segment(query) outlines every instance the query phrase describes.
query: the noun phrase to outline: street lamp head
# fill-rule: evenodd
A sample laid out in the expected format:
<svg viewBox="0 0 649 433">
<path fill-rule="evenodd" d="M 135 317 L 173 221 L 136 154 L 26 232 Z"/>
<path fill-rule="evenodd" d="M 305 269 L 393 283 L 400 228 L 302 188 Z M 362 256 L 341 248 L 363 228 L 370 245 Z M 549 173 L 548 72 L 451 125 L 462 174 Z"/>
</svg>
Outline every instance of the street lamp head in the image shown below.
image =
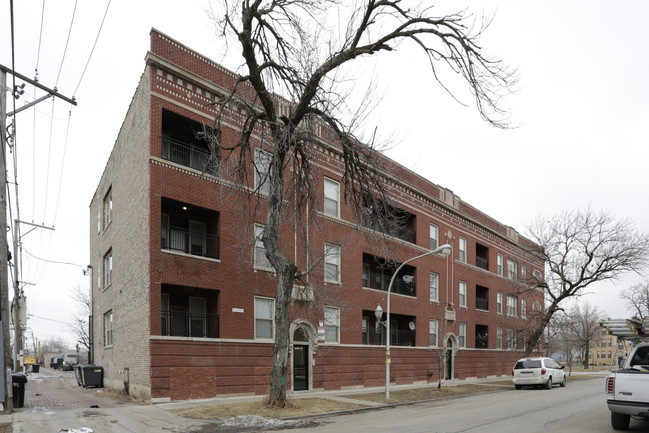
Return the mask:
<svg viewBox="0 0 649 433">
<path fill-rule="evenodd" d="M 381 306 L 379 305 L 378 305 L 375 310 L 375 315 L 377 322 L 381 322 L 381 321 L 383 314 L 383 310 Z"/>
<path fill-rule="evenodd" d="M 444 244 L 431 251 L 436 254 L 438 253 L 444 256 L 447 256 L 451 253 L 452 247 L 450 244 Z"/>
</svg>

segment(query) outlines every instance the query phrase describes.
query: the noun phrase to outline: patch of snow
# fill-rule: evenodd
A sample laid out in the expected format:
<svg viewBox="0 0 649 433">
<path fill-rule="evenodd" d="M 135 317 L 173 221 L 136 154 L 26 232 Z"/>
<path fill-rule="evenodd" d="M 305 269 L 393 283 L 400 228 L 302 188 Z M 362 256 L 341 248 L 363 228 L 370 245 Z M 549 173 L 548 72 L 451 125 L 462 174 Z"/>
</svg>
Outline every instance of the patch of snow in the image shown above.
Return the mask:
<svg viewBox="0 0 649 433">
<path fill-rule="evenodd" d="M 268 419 L 258 416 L 247 415 L 243 416 L 239 416 L 226 419 L 221 422 L 221 425 L 226 426 L 230 426 L 264 428 L 286 428 L 298 425 L 300 421 L 290 420 Z"/>
<path fill-rule="evenodd" d="M 62 429 L 59 433 L 93 433 L 93 430 L 89 428 L 83 427 L 79 427 L 81 428 L 66 429 Z"/>
</svg>

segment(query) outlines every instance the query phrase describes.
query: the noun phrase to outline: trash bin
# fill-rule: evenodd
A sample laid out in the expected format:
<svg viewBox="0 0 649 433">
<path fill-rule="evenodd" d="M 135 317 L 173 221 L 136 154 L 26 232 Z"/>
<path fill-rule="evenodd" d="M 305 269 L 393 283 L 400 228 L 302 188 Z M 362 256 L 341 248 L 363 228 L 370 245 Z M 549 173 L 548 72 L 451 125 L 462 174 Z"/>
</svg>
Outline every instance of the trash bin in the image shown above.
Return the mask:
<svg viewBox="0 0 649 433">
<path fill-rule="evenodd" d="M 32 368 L 32 372 L 35 373 L 39 373 L 40 365 L 41 364 L 33 364 Z"/>
<path fill-rule="evenodd" d="M 82 381 L 81 367 L 83 367 L 79 364 L 77 364 L 73 366 L 73 368 L 78 385 L 81 386 L 83 382 Z"/>
<path fill-rule="evenodd" d="M 84 388 L 89 387 L 103 387 L 103 367 L 94 365 L 83 365 L 85 366 L 80 366 L 80 370 L 82 379 L 82 384 Z"/>
<path fill-rule="evenodd" d="M 23 373 L 18 372 L 16 373 L 12 373 L 13 399 L 13 404 L 14 408 L 22 408 L 24 405 L 24 397 L 26 384 L 27 380 L 27 376 Z"/>
</svg>

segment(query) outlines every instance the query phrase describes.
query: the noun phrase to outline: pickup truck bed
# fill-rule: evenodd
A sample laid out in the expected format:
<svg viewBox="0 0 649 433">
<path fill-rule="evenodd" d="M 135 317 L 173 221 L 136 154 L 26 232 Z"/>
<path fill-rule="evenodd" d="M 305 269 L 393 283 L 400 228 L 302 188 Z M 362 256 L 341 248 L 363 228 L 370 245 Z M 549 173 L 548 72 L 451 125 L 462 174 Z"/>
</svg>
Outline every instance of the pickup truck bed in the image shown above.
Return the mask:
<svg viewBox="0 0 649 433">
<path fill-rule="evenodd" d="M 611 373 L 606 382 L 607 404 L 611 412 L 611 422 L 614 429 L 623 430 L 628 429 L 631 416 L 649 419 L 649 343 L 643 343 L 636 347 L 627 361 L 624 369 Z"/>
</svg>

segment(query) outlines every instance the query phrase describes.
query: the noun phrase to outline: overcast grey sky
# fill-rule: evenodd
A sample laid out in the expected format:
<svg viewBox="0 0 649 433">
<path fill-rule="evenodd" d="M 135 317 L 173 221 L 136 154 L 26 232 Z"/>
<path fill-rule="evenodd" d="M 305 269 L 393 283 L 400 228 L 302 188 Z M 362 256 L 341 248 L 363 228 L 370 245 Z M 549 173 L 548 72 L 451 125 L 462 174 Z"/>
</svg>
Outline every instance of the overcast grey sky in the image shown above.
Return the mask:
<svg viewBox="0 0 649 433">
<path fill-rule="evenodd" d="M 528 2 L 517 1 L 447 1 L 437 2 L 443 10 L 465 6 L 475 14 L 495 17 L 480 41 L 490 54 L 518 68 L 521 82 L 518 94 L 507 100 L 516 130 L 496 130 L 481 120 L 468 98 L 464 107 L 456 102 L 434 83 L 424 59 L 405 49 L 368 63 L 367 72 L 378 80 L 381 103 L 371 119 L 384 137 L 393 136 L 398 140 L 386 154 L 435 183 L 450 189 L 468 203 L 523 234 L 534 218 L 590 205 L 596 209 L 608 209 L 621 218 L 630 218 L 643 232 L 649 232 L 647 187 L 649 183 L 647 126 L 649 122 L 649 25 L 649 3 L 644 0 L 609 2 L 595 0 Z M 77 108 L 51 99 L 17 116 L 17 151 L 20 220 L 55 228 L 50 230 L 21 226 L 24 253 L 23 273 L 30 317 L 29 327 L 39 339 L 62 336 L 76 308 L 68 293 L 75 287 L 89 287 L 82 270 L 88 264 L 89 204 L 143 70 L 152 26 L 224 66 L 235 68 L 238 64 L 224 57 L 206 12 L 208 1 L 112 0 L 94 52 L 84 75 L 84 71 L 109 1 L 75 1 L 14 0 L 16 71 L 31 78 L 37 73 L 40 83 L 78 100 Z M 594 293 L 583 298 L 612 317 L 626 317 L 627 310 L 619 299 L 619 290 L 644 279 L 630 274 L 621 282 L 593 287 Z M 12 67 L 9 0 L 0 1 L 0 64 Z M 43 94 L 28 86 L 18 105 Z M 12 219 L 16 219 L 15 200 L 12 194 Z"/>
</svg>

